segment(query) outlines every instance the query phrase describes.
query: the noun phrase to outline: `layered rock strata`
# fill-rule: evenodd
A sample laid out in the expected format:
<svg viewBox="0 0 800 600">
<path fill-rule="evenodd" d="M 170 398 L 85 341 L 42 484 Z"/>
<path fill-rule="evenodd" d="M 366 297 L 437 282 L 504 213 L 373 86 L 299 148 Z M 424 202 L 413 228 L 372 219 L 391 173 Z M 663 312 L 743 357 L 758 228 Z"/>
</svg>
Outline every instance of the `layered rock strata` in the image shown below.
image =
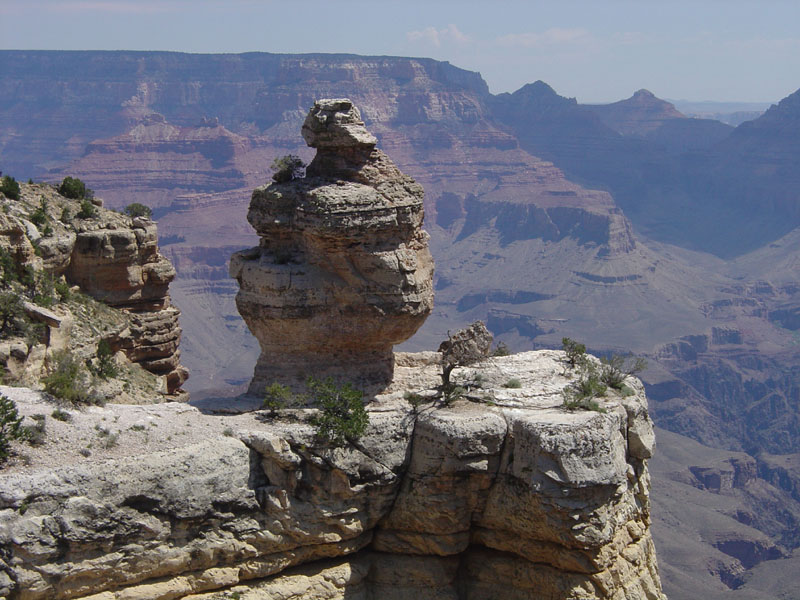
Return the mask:
<svg viewBox="0 0 800 600">
<path fill-rule="evenodd" d="M 221 418 L 169 403 L 145 408 L 151 420 L 164 411 L 165 426 L 201 430 L 203 434 L 153 439 L 163 450 L 101 462 L 58 467 L 34 465 L 0 477 L 0 542 L 6 550 L 1 559 L 0 594 L 15 600 L 90 598 L 94 600 L 202 598 L 294 599 L 443 598 L 663 599 L 651 536 L 648 461 L 653 451 L 653 432 L 641 383 L 629 378 L 630 396 L 611 395 L 601 402 L 606 412 L 564 411 L 560 392 L 570 381 L 561 352 L 541 351 L 494 359 L 452 372 L 455 380 L 468 387 L 467 396 L 448 407 L 427 403 L 413 410 L 403 398 L 404 390 L 427 396 L 439 381 L 439 354 L 399 355 L 392 388 L 369 406 L 370 426 L 358 444 L 334 449 L 321 444 L 308 421 L 312 409 L 295 409 L 265 425 L 265 414 L 247 413 Z M 511 378 L 520 379 L 521 388 L 504 387 Z M 23 412 L 39 410 L 20 402 Z"/>
<path fill-rule="evenodd" d="M 32 268 L 39 278 L 43 272 L 59 278 L 62 274 L 70 285 L 79 287 L 80 291 L 109 306 L 122 311 L 124 326 L 100 333 L 114 351 L 122 350 L 130 361 L 163 378 L 163 390 L 169 395 L 177 394 L 188 377 L 188 370 L 181 364 L 179 346 L 182 332 L 178 320 L 180 311 L 170 303 L 169 285 L 176 275 L 172 264 L 159 252 L 157 224 L 148 218 L 133 218 L 102 208 L 100 201 L 82 216 L 78 202 L 59 195 L 53 187 L 45 184 L 23 184 L 20 201 L 3 199 L 4 212 L 0 217 L 0 246 L 21 269 Z M 48 336 L 65 337 L 65 327 L 38 317 L 48 328 Z M 38 210 L 39 227 L 31 222 Z"/>
<path fill-rule="evenodd" d="M 297 388 L 308 375 L 323 376 L 329 373 L 368 387 L 385 387 L 391 379 L 393 365 L 392 346 L 408 339 L 422 324 L 433 308 L 433 264 L 423 226 L 423 189 L 411 178 L 402 174 L 385 154 L 375 148 L 376 138 L 366 130 L 357 108 L 348 99 L 316 101 L 302 128 L 303 138 L 318 152 L 302 178 L 258 188 L 253 194 L 247 218 L 260 237 L 259 247 L 233 254 L 229 272 L 241 285 L 235 304 L 263 349 L 248 391 L 261 395 L 266 384 L 279 380 Z"/>
</svg>

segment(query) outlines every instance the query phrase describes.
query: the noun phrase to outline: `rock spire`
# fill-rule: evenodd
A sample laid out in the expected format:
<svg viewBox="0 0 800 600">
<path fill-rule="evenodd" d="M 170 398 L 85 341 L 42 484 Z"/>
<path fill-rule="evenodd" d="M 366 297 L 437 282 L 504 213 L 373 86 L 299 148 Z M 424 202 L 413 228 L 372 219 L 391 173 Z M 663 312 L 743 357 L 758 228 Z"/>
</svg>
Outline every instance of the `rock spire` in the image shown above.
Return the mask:
<svg viewBox="0 0 800 600">
<path fill-rule="evenodd" d="M 390 382 L 393 371 L 392 347 L 413 335 L 431 312 L 433 303 L 433 261 L 428 248 L 428 235 L 423 230 L 423 188 L 410 177 L 403 174 L 384 153 L 374 147 L 378 141 L 366 128 L 356 107 L 348 99 L 329 99 L 316 101 L 301 130 L 306 143 L 318 150 L 304 177 L 255 189 L 247 218 L 260 236 L 260 246 L 233 254 L 229 271 L 241 287 L 236 299 L 238 309 L 263 349 L 248 392 L 261 395 L 266 385 L 277 381 L 299 389 L 307 376 L 331 376 L 377 391 Z"/>
</svg>

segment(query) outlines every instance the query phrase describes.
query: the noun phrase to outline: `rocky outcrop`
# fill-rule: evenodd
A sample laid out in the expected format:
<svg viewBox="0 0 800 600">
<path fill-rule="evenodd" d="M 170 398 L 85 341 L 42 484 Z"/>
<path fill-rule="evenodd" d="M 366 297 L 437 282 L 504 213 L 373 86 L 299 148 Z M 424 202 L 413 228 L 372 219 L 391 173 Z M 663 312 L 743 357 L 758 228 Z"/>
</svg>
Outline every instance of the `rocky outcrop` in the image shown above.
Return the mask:
<svg viewBox="0 0 800 600">
<path fill-rule="evenodd" d="M 164 411 L 170 426 L 190 429 L 187 437 L 169 436 L 174 448 L 101 462 L 60 467 L 36 463 L 0 477 L 0 538 L 3 548 L 0 594 L 15 600 L 90 598 L 94 600 L 204 598 L 301 598 L 508 598 L 663 599 L 650 532 L 648 460 L 653 452 L 653 432 L 640 382 L 627 380 L 633 395 L 602 400 L 603 412 L 563 410 L 560 390 L 568 383 L 561 352 L 541 351 L 488 360 L 453 372 L 454 379 L 467 387 L 466 397 L 448 406 L 426 404 L 413 408 L 402 398 L 406 391 L 428 397 L 439 380 L 439 354 L 399 355 L 393 386 L 368 406 L 370 425 L 357 444 L 335 449 L 321 444 L 308 420 L 314 409 L 296 409 L 271 422 L 258 412 L 216 418 L 187 407 L 175 412 L 170 404 L 146 407 L 150 420 Z M 511 377 L 521 380 L 520 388 L 503 387 Z M 75 414 L 76 420 L 99 416 Z M 20 401 L 24 413 L 34 411 Z"/>
<path fill-rule="evenodd" d="M 433 264 L 423 226 L 423 187 L 401 173 L 384 153 L 375 148 L 376 138 L 366 130 L 357 108 L 348 99 L 316 101 L 302 128 L 303 138 L 318 152 L 303 178 L 258 188 L 253 194 L 247 218 L 261 238 L 259 247 L 237 253 L 231 258 L 230 273 L 241 285 L 235 304 L 253 334 L 258 338 L 262 350 L 248 391 L 260 395 L 266 385 L 276 380 L 298 387 L 308 375 L 336 375 L 364 386 L 385 386 L 391 379 L 393 364 L 392 346 L 408 339 L 422 324 L 433 308 Z"/>
<path fill-rule="evenodd" d="M 80 213 L 80 203 L 60 196 L 51 185 L 23 185 L 23 194 L 19 201 L 4 201 L 9 213 L 0 216 L 0 246 L 10 254 L 21 269 L 28 265 L 40 277 L 42 272 L 54 277 L 64 276 L 69 285 L 78 286 L 81 292 L 125 314 L 113 324 L 96 328 L 114 351 L 121 349 L 130 360 L 164 379 L 164 392 L 170 395 L 177 393 L 189 375 L 181 364 L 179 347 L 181 334 L 178 318 L 180 311 L 171 304 L 168 286 L 176 274 L 169 261 L 159 253 L 157 225 L 147 217 L 133 218 L 101 208 L 99 202 L 86 208 L 85 216 Z M 64 328 L 37 318 L 49 327 L 49 336 L 64 334 Z M 39 228 L 30 222 L 38 209 Z"/>
</svg>

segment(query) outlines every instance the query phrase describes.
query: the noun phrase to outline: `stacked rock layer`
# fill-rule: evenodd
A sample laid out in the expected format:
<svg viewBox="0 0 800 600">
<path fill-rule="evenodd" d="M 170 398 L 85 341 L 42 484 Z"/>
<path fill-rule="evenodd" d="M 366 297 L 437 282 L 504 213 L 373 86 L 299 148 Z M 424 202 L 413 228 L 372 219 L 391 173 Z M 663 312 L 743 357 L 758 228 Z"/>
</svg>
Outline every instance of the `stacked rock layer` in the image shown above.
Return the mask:
<svg viewBox="0 0 800 600">
<path fill-rule="evenodd" d="M 390 382 L 393 367 L 392 346 L 411 337 L 433 309 L 433 263 L 423 229 L 423 189 L 411 178 L 401 173 L 387 156 L 375 147 L 377 139 L 367 131 L 356 107 L 348 100 L 319 100 L 311 110 L 301 130 L 307 143 L 318 151 L 303 178 L 255 189 L 247 218 L 262 239 L 258 247 L 235 254 L 231 260 L 231 276 L 237 279 L 241 288 L 236 298 L 237 308 L 263 348 L 248 391 L 259 395 L 270 382 L 282 382 L 298 388 L 308 375 L 332 375 L 368 388 L 382 388 Z"/>
<path fill-rule="evenodd" d="M 213 416 L 184 405 L 178 414 L 170 403 L 148 407 L 150 417 L 184 421 L 185 427 L 202 429 L 202 438 L 175 436 L 173 448 L 114 460 L 0 475 L 0 543 L 6 550 L 0 558 L 0 594 L 15 600 L 89 598 L 96 600 L 203 598 L 293 599 L 442 599 L 663 600 L 651 533 L 648 463 L 655 441 L 641 382 L 627 379 L 632 395 L 609 394 L 601 403 L 605 412 L 564 410 L 560 391 L 570 382 L 561 352 L 543 351 L 492 359 L 452 373 L 459 384 L 480 379 L 481 387 L 449 407 L 431 403 L 414 409 L 402 398 L 407 390 L 425 395 L 439 382 L 439 355 L 398 355 L 394 384 L 369 407 L 370 425 L 358 444 L 334 449 L 318 441 L 305 409 L 266 425 L 263 414 Z M 521 388 L 504 387 L 511 378 L 519 379 Z"/>
</svg>

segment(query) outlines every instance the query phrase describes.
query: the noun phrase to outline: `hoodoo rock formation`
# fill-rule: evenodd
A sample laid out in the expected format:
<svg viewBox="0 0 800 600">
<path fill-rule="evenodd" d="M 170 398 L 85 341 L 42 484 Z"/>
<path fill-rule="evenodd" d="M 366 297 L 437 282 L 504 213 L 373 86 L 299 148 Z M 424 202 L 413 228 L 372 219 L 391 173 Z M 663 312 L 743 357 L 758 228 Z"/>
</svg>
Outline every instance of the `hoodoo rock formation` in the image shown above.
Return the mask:
<svg viewBox="0 0 800 600">
<path fill-rule="evenodd" d="M 308 375 L 335 375 L 376 391 L 390 382 L 393 369 L 392 346 L 406 340 L 418 330 L 433 308 L 433 261 L 428 248 L 428 234 L 421 229 L 423 218 L 423 187 L 402 173 L 384 153 L 374 147 L 378 140 L 367 130 L 356 107 L 347 99 L 317 100 L 301 128 L 305 141 L 318 151 L 303 178 L 255 189 L 247 218 L 260 237 L 260 246 L 234 254 L 229 270 L 241 287 L 236 299 L 237 308 L 263 349 L 248 391 L 260 395 L 266 385 L 277 380 L 298 388 Z"/>
</svg>

